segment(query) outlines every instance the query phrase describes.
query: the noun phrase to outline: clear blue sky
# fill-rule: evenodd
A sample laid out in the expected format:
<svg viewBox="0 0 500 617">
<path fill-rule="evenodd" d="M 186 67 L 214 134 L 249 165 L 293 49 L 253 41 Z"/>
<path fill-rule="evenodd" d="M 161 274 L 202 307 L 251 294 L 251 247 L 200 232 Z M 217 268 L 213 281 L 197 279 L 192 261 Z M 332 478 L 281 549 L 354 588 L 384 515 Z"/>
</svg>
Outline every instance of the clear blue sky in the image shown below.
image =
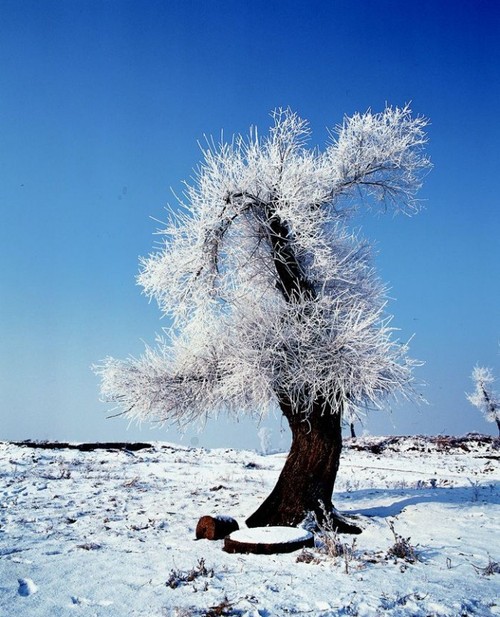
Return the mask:
<svg viewBox="0 0 500 617">
<path fill-rule="evenodd" d="M 398 0 L 252 1 L 0 0 L 0 439 L 44 438 L 65 440 L 178 439 L 174 431 L 128 428 L 122 419 L 106 420 L 106 406 L 99 402 L 98 381 L 88 367 L 106 356 L 138 355 L 163 325 L 156 305 L 148 303 L 135 284 L 139 256 L 151 251 L 157 224 L 150 217 L 163 218 L 163 208 L 200 159 L 197 143 L 206 134 L 245 132 L 252 123 L 266 130 L 271 109 L 287 105 L 311 121 L 315 143 L 324 143 L 327 128 L 341 121 L 343 114 L 412 102 L 413 111 L 431 118 L 429 153 L 435 165 L 421 194 L 427 208 L 414 219 L 364 216 L 359 222 L 367 236 L 377 241 L 377 263 L 395 298 L 390 307 L 404 340 L 413 334 L 412 355 L 426 362 L 416 375 L 428 383 L 423 392 L 430 405 L 418 408 L 405 404 L 389 413 L 372 412 L 365 423 L 371 433 L 462 433 L 472 430 L 496 432 L 463 397 L 471 387 L 469 375 L 475 363 L 491 366 L 500 379 L 500 267 L 499 218 L 500 122 L 500 4 L 495 0 Z M 256 446 L 257 427 L 250 422 L 237 425 L 221 420 L 196 437 L 203 446 Z M 278 435 L 279 421 L 271 418 L 269 423 Z M 196 443 L 190 432 L 186 443 Z"/>
</svg>

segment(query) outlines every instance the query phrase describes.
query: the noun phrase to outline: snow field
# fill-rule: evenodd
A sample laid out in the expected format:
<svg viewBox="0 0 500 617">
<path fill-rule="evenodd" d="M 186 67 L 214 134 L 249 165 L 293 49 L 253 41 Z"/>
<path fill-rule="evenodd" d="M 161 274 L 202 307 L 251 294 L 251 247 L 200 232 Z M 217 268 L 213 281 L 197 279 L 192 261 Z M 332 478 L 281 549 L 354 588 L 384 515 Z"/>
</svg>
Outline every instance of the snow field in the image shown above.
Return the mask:
<svg viewBox="0 0 500 617">
<path fill-rule="evenodd" d="M 500 615 L 500 574 L 483 575 L 483 568 L 500 560 L 498 547 L 500 504 L 498 453 L 492 446 L 481 446 L 469 451 L 410 451 L 411 439 L 394 450 L 376 454 L 344 448 L 334 501 L 340 511 L 358 515 L 365 531 L 359 536 L 339 536 L 346 548 L 344 555 L 328 556 L 319 548 L 283 555 L 233 555 L 222 552 L 223 541 L 194 540 L 196 523 L 201 515 L 225 514 L 234 517 L 244 529 L 244 521 L 272 489 L 284 461 L 285 454 L 262 456 L 250 451 L 189 449 L 155 442 L 150 449 L 132 453 L 113 450 L 39 450 L 0 442 L 0 617 L 39 617 L 75 615 L 163 617 L 168 616 L 229 615 L 269 617 L 291 615 L 376 617 L 380 616 L 449 617 Z M 388 523 L 392 523 L 397 534 L 415 549 L 419 559 L 414 563 L 389 555 L 395 539 Z"/>
</svg>

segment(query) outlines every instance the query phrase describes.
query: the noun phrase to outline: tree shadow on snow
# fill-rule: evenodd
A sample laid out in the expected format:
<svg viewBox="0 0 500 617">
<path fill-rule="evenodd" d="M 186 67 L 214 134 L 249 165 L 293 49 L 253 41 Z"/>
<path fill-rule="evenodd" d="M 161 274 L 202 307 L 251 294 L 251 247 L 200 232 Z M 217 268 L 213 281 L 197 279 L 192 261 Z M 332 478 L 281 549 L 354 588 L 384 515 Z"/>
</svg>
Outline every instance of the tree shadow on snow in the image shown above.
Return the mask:
<svg viewBox="0 0 500 617">
<path fill-rule="evenodd" d="M 399 515 L 407 507 L 424 503 L 440 503 L 453 505 L 464 504 L 476 505 L 483 504 L 500 504 L 500 482 L 494 482 L 481 484 L 471 482 L 471 486 L 441 488 L 387 489 L 371 489 L 340 493 L 336 494 L 337 501 L 342 501 L 340 508 L 344 514 L 371 517 L 393 517 Z M 388 505 L 379 505 L 349 510 L 346 507 L 349 499 L 368 501 L 386 501 L 393 497 L 393 502 Z"/>
</svg>

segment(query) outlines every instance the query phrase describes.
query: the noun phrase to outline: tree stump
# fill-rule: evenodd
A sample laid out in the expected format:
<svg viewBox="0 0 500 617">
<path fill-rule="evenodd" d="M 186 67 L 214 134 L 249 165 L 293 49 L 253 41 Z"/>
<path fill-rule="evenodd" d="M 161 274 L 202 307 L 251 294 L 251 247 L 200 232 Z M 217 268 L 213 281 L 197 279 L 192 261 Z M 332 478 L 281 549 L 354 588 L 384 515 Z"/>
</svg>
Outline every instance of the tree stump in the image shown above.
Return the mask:
<svg viewBox="0 0 500 617">
<path fill-rule="evenodd" d="M 222 539 L 240 528 L 236 520 L 231 517 L 222 515 L 218 515 L 214 517 L 210 516 L 204 516 L 199 519 L 196 529 L 196 539 L 200 539 L 217 540 Z"/>
<path fill-rule="evenodd" d="M 312 534 L 306 530 L 298 528 L 279 526 L 269 527 L 258 527 L 236 531 L 226 537 L 224 543 L 224 550 L 229 553 L 242 553 L 265 554 L 286 553 L 293 552 L 302 548 L 314 546 L 314 539 Z"/>
</svg>

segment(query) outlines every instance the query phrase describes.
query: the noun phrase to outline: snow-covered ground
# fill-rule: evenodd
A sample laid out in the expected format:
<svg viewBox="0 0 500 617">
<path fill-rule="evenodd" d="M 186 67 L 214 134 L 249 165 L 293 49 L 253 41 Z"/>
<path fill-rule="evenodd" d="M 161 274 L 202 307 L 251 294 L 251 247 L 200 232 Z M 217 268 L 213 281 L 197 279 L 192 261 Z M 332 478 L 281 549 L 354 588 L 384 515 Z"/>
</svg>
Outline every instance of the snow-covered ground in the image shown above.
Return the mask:
<svg viewBox="0 0 500 617">
<path fill-rule="evenodd" d="M 339 510 L 359 516 L 364 529 L 362 535 L 341 537 L 344 548 L 337 557 L 327 555 L 319 548 L 272 556 L 229 554 L 222 551 L 223 541 L 194 540 L 196 523 L 202 515 L 226 514 L 236 518 L 241 526 L 272 488 L 285 459 L 284 453 L 265 456 L 249 451 L 191 449 L 159 443 L 138 451 L 115 450 L 38 449 L 0 442 L 0 617 L 105 616 L 205 616 L 228 615 L 272 617 L 281 615 L 348 616 L 439 616 L 500 615 L 500 545 L 500 452 L 492 442 L 466 442 L 450 449 L 443 443 L 414 438 L 391 442 L 373 438 L 369 441 L 357 440 L 344 449 L 334 500 Z M 407 553 L 407 558 L 394 556 L 395 537 L 390 524 Z M 412 548 L 418 559 L 411 562 Z"/>
</svg>

